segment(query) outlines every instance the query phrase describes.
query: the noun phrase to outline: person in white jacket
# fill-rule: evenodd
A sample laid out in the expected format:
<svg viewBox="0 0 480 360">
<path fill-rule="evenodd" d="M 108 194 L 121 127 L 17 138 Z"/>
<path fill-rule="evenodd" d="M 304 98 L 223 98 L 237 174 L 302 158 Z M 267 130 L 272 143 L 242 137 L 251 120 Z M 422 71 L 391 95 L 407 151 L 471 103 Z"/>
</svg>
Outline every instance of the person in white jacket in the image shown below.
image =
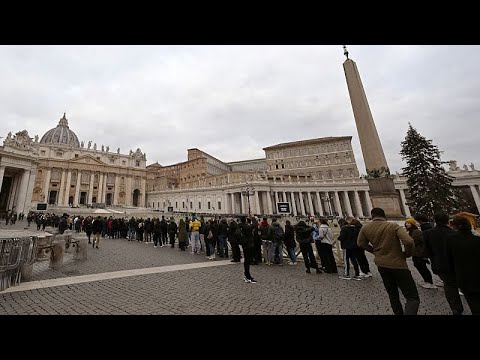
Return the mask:
<svg viewBox="0 0 480 360">
<path fill-rule="evenodd" d="M 316 240 L 320 242 L 317 247 L 324 271 L 324 272 L 329 273 L 337 273 L 337 269 L 335 259 L 333 253 L 332 246 L 335 240 L 331 228 L 330 228 L 326 219 L 320 219 L 319 222 L 320 222 L 318 240 Z"/>
</svg>

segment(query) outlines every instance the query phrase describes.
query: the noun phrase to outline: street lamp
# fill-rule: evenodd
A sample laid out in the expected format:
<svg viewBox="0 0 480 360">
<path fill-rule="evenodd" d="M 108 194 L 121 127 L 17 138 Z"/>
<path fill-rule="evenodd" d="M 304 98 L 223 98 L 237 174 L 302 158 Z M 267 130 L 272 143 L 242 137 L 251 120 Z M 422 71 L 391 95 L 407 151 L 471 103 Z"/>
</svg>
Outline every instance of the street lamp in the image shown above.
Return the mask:
<svg viewBox="0 0 480 360">
<path fill-rule="evenodd" d="M 328 208 L 330 216 L 333 216 L 332 208 L 331 203 L 331 198 L 327 192 L 323 197 L 322 195 L 322 200 L 323 198 L 325 203 L 326 201 L 328 205 Z"/>
<path fill-rule="evenodd" d="M 248 208 L 248 216 L 251 217 L 251 210 L 249 197 L 254 195 L 255 193 L 254 189 L 252 186 L 251 189 L 248 185 L 248 183 L 246 183 L 247 186 L 241 189 L 241 191 L 242 195 L 247 196 Z"/>
</svg>

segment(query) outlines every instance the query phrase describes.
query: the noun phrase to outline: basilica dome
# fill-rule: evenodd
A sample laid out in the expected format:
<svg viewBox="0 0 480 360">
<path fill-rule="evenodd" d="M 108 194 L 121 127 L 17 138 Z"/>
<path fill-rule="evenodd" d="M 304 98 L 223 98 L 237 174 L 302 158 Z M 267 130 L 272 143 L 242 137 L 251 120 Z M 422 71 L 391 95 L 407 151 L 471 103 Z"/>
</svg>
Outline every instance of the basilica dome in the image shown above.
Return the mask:
<svg viewBox="0 0 480 360">
<path fill-rule="evenodd" d="M 68 122 L 66 118 L 65 112 L 63 116 L 60 120 L 56 128 L 51 129 L 44 134 L 40 140 L 40 144 L 54 145 L 58 145 L 71 146 L 75 148 L 80 148 L 80 144 L 76 135 L 73 131 L 69 129 Z"/>
</svg>

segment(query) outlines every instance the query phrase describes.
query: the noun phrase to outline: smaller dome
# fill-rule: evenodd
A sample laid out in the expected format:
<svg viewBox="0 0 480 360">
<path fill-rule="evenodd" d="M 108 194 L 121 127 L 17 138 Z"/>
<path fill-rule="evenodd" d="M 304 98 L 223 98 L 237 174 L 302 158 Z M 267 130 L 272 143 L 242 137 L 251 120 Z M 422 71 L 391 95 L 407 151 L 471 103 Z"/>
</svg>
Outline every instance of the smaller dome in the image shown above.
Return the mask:
<svg viewBox="0 0 480 360">
<path fill-rule="evenodd" d="M 80 144 L 76 135 L 73 131 L 69 129 L 68 122 L 67 118 L 65 112 L 63 116 L 60 120 L 56 128 L 51 129 L 44 134 L 40 140 L 40 144 L 51 144 L 60 145 L 71 146 L 75 148 L 80 148 Z"/>
</svg>

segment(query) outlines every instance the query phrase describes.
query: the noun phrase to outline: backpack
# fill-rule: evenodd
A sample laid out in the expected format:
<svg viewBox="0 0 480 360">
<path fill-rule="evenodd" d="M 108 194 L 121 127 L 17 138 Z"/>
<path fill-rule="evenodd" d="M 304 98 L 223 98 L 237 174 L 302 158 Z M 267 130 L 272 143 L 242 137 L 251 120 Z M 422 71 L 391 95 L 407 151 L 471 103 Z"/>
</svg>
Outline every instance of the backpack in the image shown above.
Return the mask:
<svg viewBox="0 0 480 360">
<path fill-rule="evenodd" d="M 280 226 L 275 226 L 274 229 L 274 239 L 277 243 L 282 241 L 284 236 L 284 231 L 282 227 Z"/>
<path fill-rule="evenodd" d="M 237 226 L 237 227 L 234 232 L 235 239 L 239 242 L 240 245 L 244 245 L 246 242 L 246 238 L 244 235 L 242 230 L 240 226 Z"/>
</svg>

